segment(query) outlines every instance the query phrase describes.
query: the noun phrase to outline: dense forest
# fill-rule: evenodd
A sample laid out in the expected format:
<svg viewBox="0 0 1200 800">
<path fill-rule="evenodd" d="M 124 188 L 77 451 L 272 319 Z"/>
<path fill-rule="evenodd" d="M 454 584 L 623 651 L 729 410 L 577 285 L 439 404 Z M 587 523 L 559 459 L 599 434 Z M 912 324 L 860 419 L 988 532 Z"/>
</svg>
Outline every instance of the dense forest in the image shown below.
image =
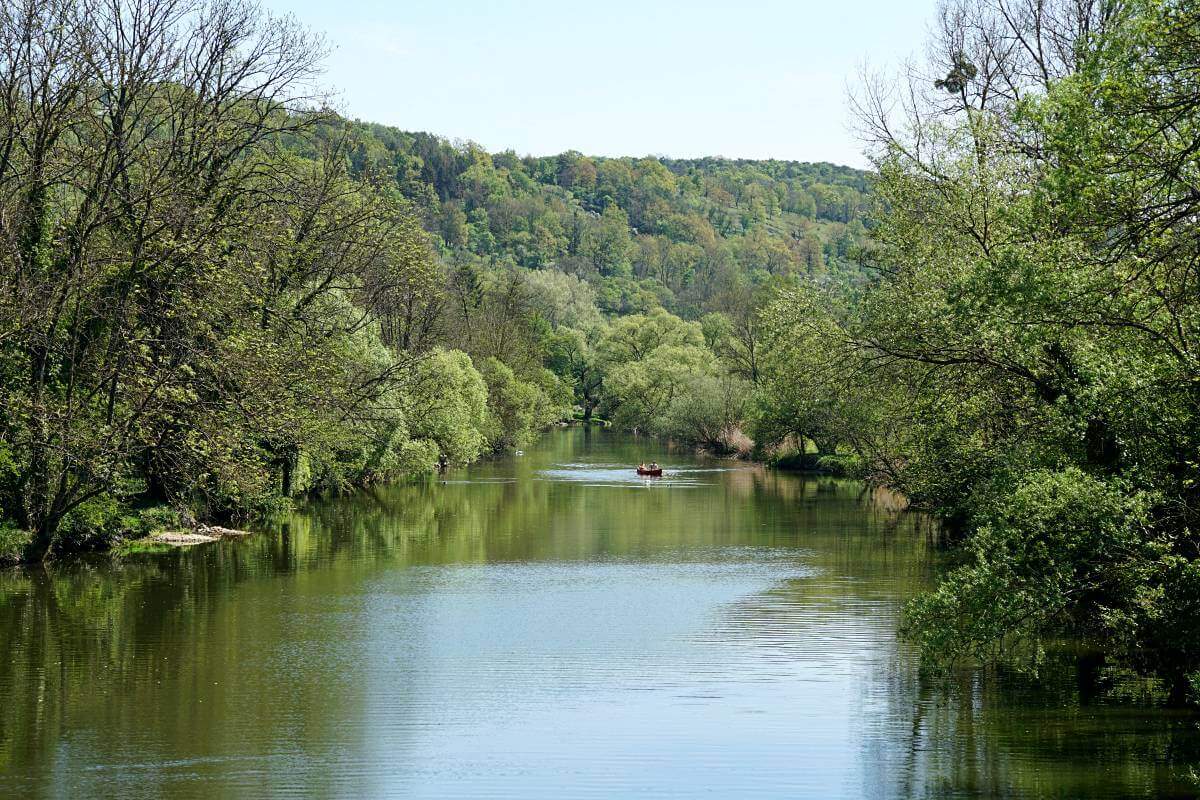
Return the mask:
<svg viewBox="0 0 1200 800">
<path fill-rule="evenodd" d="M 9 3 L 0 15 L 0 347 L 0 555 L 8 561 L 105 546 L 166 526 L 272 515 L 298 495 L 404 479 L 522 445 L 559 420 L 599 420 L 725 454 L 753 455 L 841 472 L 896 489 L 943 525 L 955 565 L 936 590 L 907 607 L 904 629 L 933 662 L 1032 662 L 1064 632 L 1084 641 L 1091 663 L 1157 679 L 1179 703 L 1200 697 L 1200 115 L 1200 10 L 1181 0 L 994 0 L 944 3 L 927 61 L 894 81 L 863 78 L 854 100 L 874 168 L 870 173 L 825 164 L 715 159 L 529 157 L 344 119 L 328 111 L 316 82 L 322 49 L 306 29 L 235 0 Z"/>
<path fill-rule="evenodd" d="M 515 266 L 535 270 L 554 269 L 581 278 L 595 287 L 599 309 L 608 314 L 644 313 L 659 306 L 691 319 L 709 310 L 714 296 L 737 285 L 763 283 L 774 277 L 803 277 L 818 282 L 853 282 L 863 277 L 854 254 L 864 245 L 869 176 L 865 172 L 829 164 L 759 161 L 589 158 L 575 151 L 544 158 L 520 157 L 510 151 L 491 155 L 473 143 L 457 145 L 427 134 L 412 134 L 376 125 L 358 123 L 319 132 L 317 142 L 346 137 L 351 173 L 358 178 L 391 180 L 416 206 L 451 262 Z"/>
</svg>

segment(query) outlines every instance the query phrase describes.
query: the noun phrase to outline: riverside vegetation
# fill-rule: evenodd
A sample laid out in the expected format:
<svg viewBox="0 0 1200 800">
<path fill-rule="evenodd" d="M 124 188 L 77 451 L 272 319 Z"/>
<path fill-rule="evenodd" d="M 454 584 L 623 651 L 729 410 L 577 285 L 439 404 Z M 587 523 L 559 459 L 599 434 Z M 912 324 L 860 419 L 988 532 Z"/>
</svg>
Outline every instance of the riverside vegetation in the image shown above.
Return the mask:
<svg viewBox="0 0 1200 800">
<path fill-rule="evenodd" d="M 861 475 L 893 487 L 946 523 L 958 560 L 934 592 L 909 605 L 904 629 L 935 661 L 1037 659 L 1048 644 L 1067 634 L 1082 645 L 1087 674 L 1114 677 L 1124 669 L 1155 678 L 1175 703 L 1196 699 L 1200 690 L 1200 149 L 1200 6 L 1176 0 L 1074 2 L 991 0 L 944 4 L 928 61 L 899 82 L 865 80 L 856 102 L 876 167 L 874 244 L 867 255 L 880 277 L 856 297 L 799 286 L 779 292 L 764 314 L 776 357 L 766 379 L 766 405 L 780 430 L 796 426 L 848 445 Z"/>
<path fill-rule="evenodd" d="M 898 83 L 865 78 L 855 99 L 874 170 L 779 162 L 519 156 L 336 117 L 315 88 L 321 43 L 299 26 L 238 2 L 58 0 L 9 4 L 0 19 L 0 229 L 6 290 L 0 300 L 0 493 L 5 551 L 21 558 L 106 545 L 154 526 L 268 514 L 295 495 L 408 477 L 526 443 L 544 426 L 577 414 L 722 452 L 797 455 L 898 490 L 944 523 L 957 561 L 936 590 L 909 605 L 904 628 L 932 661 L 1034 659 L 1063 633 L 1081 640 L 1092 662 L 1153 677 L 1179 703 L 1200 691 L 1200 423 L 1200 310 L 1200 10 L 1180 0 L 991 0 L 943 4 L 929 60 Z"/>
<path fill-rule="evenodd" d="M 0 297 L 0 552 L 9 560 L 104 547 L 155 528 L 269 515 L 300 494 L 404 478 L 526 443 L 538 430 L 574 412 L 589 420 L 596 408 L 626 427 L 745 447 L 738 429 L 755 355 L 742 345 L 753 326 L 753 298 L 772 282 L 797 273 L 828 281 L 853 279 L 849 250 L 862 238 L 865 173 L 829 165 L 587 158 L 575 153 L 535 160 L 340 119 L 329 111 L 317 85 L 323 43 L 293 20 L 273 17 L 240 0 L 21 1 L 0 9 L 0 272 L 5 285 Z"/>
</svg>

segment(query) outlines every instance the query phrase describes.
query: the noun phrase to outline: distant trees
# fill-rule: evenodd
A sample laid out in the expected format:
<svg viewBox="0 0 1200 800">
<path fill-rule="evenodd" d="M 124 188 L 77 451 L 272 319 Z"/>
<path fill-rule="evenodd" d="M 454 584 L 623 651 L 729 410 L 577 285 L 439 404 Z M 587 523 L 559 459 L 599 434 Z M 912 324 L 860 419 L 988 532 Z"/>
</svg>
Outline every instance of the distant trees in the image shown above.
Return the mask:
<svg viewBox="0 0 1200 800">
<path fill-rule="evenodd" d="M 629 230 L 628 215 L 614 202 L 610 202 L 603 211 L 598 222 L 586 229 L 580 244 L 580 252 L 590 263 L 591 268 L 602 277 L 627 277 L 630 273 L 630 257 L 632 246 Z"/>
<path fill-rule="evenodd" d="M 602 325 L 603 319 L 596 307 L 596 292 L 588 283 L 574 276 L 555 270 L 539 270 L 524 275 L 524 281 L 530 295 L 530 301 L 535 312 L 553 327 L 564 326 L 581 330 L 590 330 Z"/>
<path fill-rule="evenodd" d="M 564 327 L 554 332 L 547 343 L 547 366 L 571 388 L 574 404 L 580 408 L 582 421 L 590 422 L 597 407 L 604 397 L 605 364 L 596 350 L 595 342 L 603 328 L 598 326 L 583 330 Z"/>
<path fill-rule="evenodd" d="M 528 442 L 537 430 L 574 412 L 718 450 L 746 450 L 743 428 L 760 366 L 759 306 L 771 282 L 804 278 L 855 285 L 861 278 L 853 250 L 864 242 L 867 180 L 859 171 L 819 164 L 588 157 L 578 153 L 535 159 L 340 118 L 328 112 L 317 84 L 323 43 L 289 18 L 270 17 L 248 0 L 18 0 L 0 9 L 0 380 L 0 542 L 25 541 L 25 558 L 95 546 L 144 529 L 137 516 L 148 506 L 171 505 L 182 519 L 232 519 L 277 512 L 291 496 L 400 478 Z"/>
<path fill-rule="evenodd" d="M 531 269 L 559 268 L 594 285 L 602 311 L 618 314 L 645 312 L 655 303 L 692 319 L 707 311 L 721 273 L 793 275 L 838 283 L 857 283 L 862 277 L 856 251 L 866 243 L 869 182 L 864 172 L 831 165 L 701 159 L 694 160 L 590 158 L 574 151 L 549 158 L 518 158 L 512 153 L 488 154 L 475 144 L 457 146 L 424 134 L 410 134 L 374 125 L 354 124 L 355 172 L 393 176 L 399 191 L 427 212 L 427 227 L 456 259 L 471 254 L 489 262 L 514 264 Z M 428 185 L 413 181 L 415 161 Z"/>
</svg>

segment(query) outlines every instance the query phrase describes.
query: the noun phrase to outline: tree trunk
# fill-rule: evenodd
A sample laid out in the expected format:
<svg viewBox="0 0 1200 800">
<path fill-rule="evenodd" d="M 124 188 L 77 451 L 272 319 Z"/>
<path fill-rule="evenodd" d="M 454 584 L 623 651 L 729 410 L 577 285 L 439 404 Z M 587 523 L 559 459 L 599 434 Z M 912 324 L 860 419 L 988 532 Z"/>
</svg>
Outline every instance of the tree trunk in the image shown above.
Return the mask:
<svg viewBox="0 0 1200 800">
<path fill-rule="evenodd" d="M 1167 702 L 1168 706 L 1174 708 L 1181 708 L 1187 706 L 1189 703 L 1191 692 L 1191 685 L 1186 673 L 1180 672 L 1174 672 L 1167 678 L 1169 687 Z"/>
</svg>

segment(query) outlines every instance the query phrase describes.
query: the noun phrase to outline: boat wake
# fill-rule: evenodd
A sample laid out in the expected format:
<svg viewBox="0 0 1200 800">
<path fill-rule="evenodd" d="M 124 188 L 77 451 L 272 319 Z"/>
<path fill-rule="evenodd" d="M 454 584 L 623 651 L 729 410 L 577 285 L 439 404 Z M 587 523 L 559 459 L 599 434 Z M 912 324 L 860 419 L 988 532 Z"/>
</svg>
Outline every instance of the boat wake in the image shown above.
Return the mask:
<svg viewBox="0 0 1200 800">
<path fill-rule="evenodd" d="M 623 464 L 569 463 L 555 466 L 535 472 L 535 480 L 577 483 L 594 486 L 636 486 L 671 487 L 675 488 L 712 485 L 712 482 L 700 480 L 696 473 L 715 470 L 677 469 L 665 466 L 661 476 L 638 475 L 633 466 Z"/>
</svg>

